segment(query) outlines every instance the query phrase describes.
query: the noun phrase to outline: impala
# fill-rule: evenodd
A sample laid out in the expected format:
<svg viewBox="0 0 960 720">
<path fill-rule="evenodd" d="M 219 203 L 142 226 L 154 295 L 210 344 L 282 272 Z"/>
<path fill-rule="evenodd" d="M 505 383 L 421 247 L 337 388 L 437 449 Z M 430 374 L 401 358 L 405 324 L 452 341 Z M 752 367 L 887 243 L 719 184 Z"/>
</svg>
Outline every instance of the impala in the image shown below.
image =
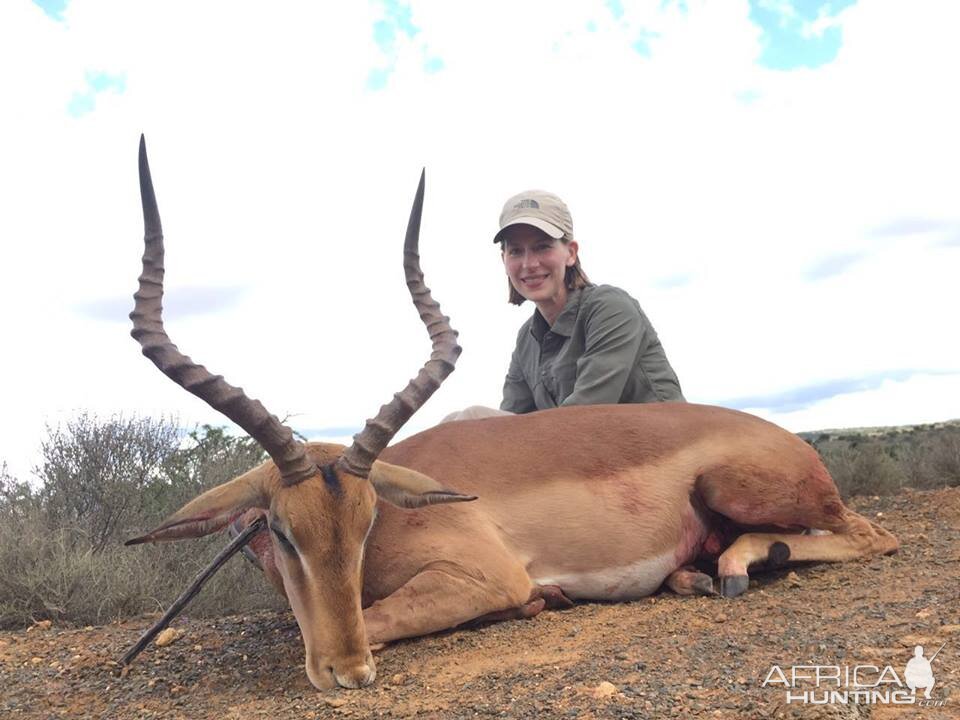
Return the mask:
<svg viewBox="0 0 960 720">
<path fill-rule="evenodd" d="M 459 350 L 454 332 L 423 282 L 417 247 L 425 181 L 421 176 L 406 233 L 404 264 L 408 288 L 433 341 L 433 354 L 420 373 L 355 436 L 352 446 L 301 442 L 260 404 L 182 354 L 167 336 L 162 322 L 163 239 L 144 143 L 140 138 L 140 184 L 145 223 L 145 249 L 131 332 L 160 370 L 243 428 L 262 445 L 272 460 L 195 498 L 152 532 L 129 543 L 195 538 L 265 515 L 269 528 L 250 543 L 266 575 L 289 600 L 304 639 L 307 677 L 319 688 L 364 686 L 376 678 L 370 644 L 427 634 L 473 621 L 525 617 L 578 599 L 627 600 L 647 595 L 665 583 L 680 594 L 714 593 L 713 579 L 691 565 L 697 559 L 716 558 L 720 595 L 731 597 L 746 591 L 751 564 L 781 565 L 788 561 L 839 561 L 896 551 L 898 541 L 888 532 L 845 507 L 817 453 L 797 436 L 754 416 L 722 408 L 682 403 L 569 407 L 533 413 L 444 423 L 387 448 L 388 442 L 453 369 Z M 328 352 L 357 351 L 334 339 Z"/>
</svg>

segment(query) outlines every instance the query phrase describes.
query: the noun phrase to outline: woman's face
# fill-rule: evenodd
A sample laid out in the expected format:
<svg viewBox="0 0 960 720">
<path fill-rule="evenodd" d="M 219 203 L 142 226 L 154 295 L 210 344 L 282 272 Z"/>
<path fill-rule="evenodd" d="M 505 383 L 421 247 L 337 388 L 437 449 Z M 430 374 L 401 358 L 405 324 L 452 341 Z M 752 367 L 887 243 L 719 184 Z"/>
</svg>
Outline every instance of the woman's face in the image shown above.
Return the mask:
<svg viewBox="0 0 960 720">
<path fill-rule="evenodd" d="M 566 268 L 575 265 L 578 247 L 574 240 L 567 243 L 553 239 L 537 228 L 522 224 L 509 227 L 503 234 L 504 241 L 503 260 L 506 272 L 512 285 L 520 295 L 536 304 L 541 311 L 561 310 L 566 301 L 567 291 L 564 281 Z"/>
</svg>

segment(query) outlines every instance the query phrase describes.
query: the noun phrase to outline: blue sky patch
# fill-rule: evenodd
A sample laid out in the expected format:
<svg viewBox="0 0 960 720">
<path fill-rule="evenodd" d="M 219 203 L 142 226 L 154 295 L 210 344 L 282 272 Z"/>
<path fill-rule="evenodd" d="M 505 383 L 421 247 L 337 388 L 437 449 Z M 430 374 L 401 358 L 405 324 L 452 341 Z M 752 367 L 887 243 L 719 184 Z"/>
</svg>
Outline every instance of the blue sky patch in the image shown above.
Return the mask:
<svg viewBox="0 0 960 720">
<path fill-rule="evenodd" d="M 184 286 L 168 290 L 163 299 L 164 320 L 210 314 L 236 305 L 247 293 L 247 289 L 241 286 L 218 287 Z M 133 308 L 131 297 L 123 297 L 109 298 L 78 304 L 74 309 L 81 314 L 95 320 L 129 324 L 128 314 Z"/>
<path fill-rule="evenodd" d="M 640 31 L 638 38 L 632 45 L 633 50 L 642 56 L 647 58 L 651 57 L 651 52 L 650 41 L 660 36 L 658 33 L 644 29 Z"/>
<path fill-rule="evenodd" d="M 866 254 L 862 253 L 846 253 L 829 256 L 821 259 L 808 268 L 804 273 L 805 279 L 809 281 L 816 281 L 840 275 L 864 258 Z"/>
<path fill-rule="evenodd" d="M 371 70 L 368 76 L 366 86 L 368 90 L 375 91 L 381 90 L 386 87 L 387 81 L 392 70 L 392 66 L 387 68 L 376 68 Z"/>
<path fill-rule="evenodd" d="M 624 7 L 621 0 L 606 0 L 606 6 L 615 20 L 620 20 L 624 15 Z"/>
<path fill-rule="evenodd" d="M 437 73 L 443 69 L 445 65 L 441 58 L 435 56 L 433 57 L 429 57 L 425 59 L 423 68 L 426 73 L 431 74 Z"/>
<path fill-rule="evenodd" d="M 371 69 L 367 77 L 366 86 L 368 91 L 380 91 L 386 87 L 398 61 L 399 46 L 405 41 L 415 40 L 422 30 L 413 23 L 411 6 L 399 0 L 378 0 L 378 4 L 383 8 L 383 17 L 375 21 L 372 28 L 374 42 L 385 57 L 384 65 Z M 425 74 L 435 74 L 446 68 L 443 59 L 430 53 L 423 41 L 418 42 L 423 57 L 422 70 Z"/>
<path fill-rule="evenodd" d="M 412 23 L 412 11 L 409 5 L 403 3 L 398 0 L 380 0 L 386 14 L 384 18 L 375 22 L 373 30 L 375 42 L 384 53 L 390 54 L 394 52 L 397 32 L 402 33 L 412 40 L 421 30 Z"/>
<path fill-rule="evenodd" d="M 857 0 L 750 0 L 750 19 L 762 29 L 762 50 L 758 61 L 761 66 L 777 70 L 791 70 L 799 68 L 814 68 L 831 62 L 837 55 L 842 44 L 841 28 L 828 22 L 842 10 L 854 4 Z"/>
<path fill-rule="evenodd" d="M 944 231 L 951 229 L 951 223 L 944 220 L 920 217 L 911 217 L 907 216 L 895 219 L 883 225 L 874 228 L 870 233 L 873 237 L 891 237 Z"/>
<path fill-rule="evenodd" d="M 886 381 L 903 382 L 918 374 L 928 374 L 941 375 L 949 373 L 902 369 L 877 373 L 858 378 L 846 378 L 831 380 L 770 394 L 729 399 L 718 403 L 723 406 L 741 410 L 754 409 L 764 409 L 769 411 L 783 413 L 803 410 L 816 403 L 836 396 L 877 389 Z"/>
<path fill-rule="evenodd" d="M 109 91 L 119 95 L 125 91 L 126 77 L 122 74 L 112 75 L 105 72 L 86 72 L 85 77 L 86 86 L 85 91 L 74 93 L 67 106 L 67 113 L 74 117 L 80 117 L 94 111 L 96 107 L 96 99 L 99 94 Z"/>
<path fill-rule="evenodd" d="M 41 8 L 51 19 L 63 22 L 63 14 L 68 4 L 68 0 L 33 0 L 34 4 Z"/>
<path fill-rule="evenodd" d="M 394 49 L 396 31 L 394 26 L 388 20 L 380 20 L 374 23 L 373 31 L 375 42 L 381 50 L 386 53 L 392 53 Z"/>
<path fill-rule="evenodd" d="M 693 275 L 681 273 L 672 275 L 660 277 L 654 281 L 654 287 L 660 290 L 669 290 L 689 285 L 693 280 Z"/>
<path fill-rule="evenodd" d="M 325 437 L 338 437 L 351 436 L 361 431 L 364 426 L 330 426 L 332 427 L 309 428 L 299 428 L 298 432 L 310 439 Z"/>
</svg>

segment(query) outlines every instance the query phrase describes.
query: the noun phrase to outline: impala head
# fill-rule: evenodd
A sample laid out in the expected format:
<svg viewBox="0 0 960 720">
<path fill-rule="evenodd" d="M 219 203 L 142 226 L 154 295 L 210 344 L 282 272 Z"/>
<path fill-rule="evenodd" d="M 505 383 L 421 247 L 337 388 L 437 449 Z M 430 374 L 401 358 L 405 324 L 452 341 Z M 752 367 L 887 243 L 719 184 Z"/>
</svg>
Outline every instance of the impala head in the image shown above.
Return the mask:
<svg viewBox="0 0 960 720">
<path fill-rule="evenodd" d="M 445 489 L 428 476 L 375 459 L 407 419 L 425 402 L 452 370 L 460 351 L 454 332 L 425 285 L 419 268 L 418 239 L 425 178 L 421 177 L 408 225 L 404 249 L 404 266 L 408 288 L 433 342 L 433 354 L 417 376 L 364 426 L 350 447 L 300 443 L 289 429 L 259 403 L 180 352 L 167 335 L 162 320 L 163 274 L 163 237 L 144 144 L 141 137 L 139 161 L 141 193 L 145 225 L 145 252 L 133 313 L 133 335 L 148 358 L 173 381 L 217 409 L 256 439 L 272 460 L 192 500 L 152 532 L 126 544 L 199 537 L 223 529 L 233 518 L 253 507 L 266 511 L 277 567 L 305 643 L 307 676 L 317 688 L 365 686 L 375 679 L 375 666 L 368 646 L 360 604 L 364 542 L 374 522 L 377 496 L 405 508 L 475 499 Z"/>
</svg>

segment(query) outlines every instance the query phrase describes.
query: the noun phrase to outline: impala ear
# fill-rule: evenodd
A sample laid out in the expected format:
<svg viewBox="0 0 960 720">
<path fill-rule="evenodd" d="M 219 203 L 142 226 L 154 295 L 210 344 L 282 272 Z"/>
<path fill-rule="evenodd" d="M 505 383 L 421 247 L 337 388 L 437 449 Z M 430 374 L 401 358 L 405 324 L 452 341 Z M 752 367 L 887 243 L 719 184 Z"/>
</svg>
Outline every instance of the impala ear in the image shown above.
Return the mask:
<svg viewBox="0 0 960 720">
<path fill-rule="evenodd" d="M 432 478 L 416 471 L 377 460 L 373 464 L 368 477 L 374 486 L 379 497 L 399 507 L 411 509 L 433 504 L 472 501 L 478 498 L 474 496 L 461 494 L 443 487 Z"/>
<path fill-rule="evenodd" d="M 190 501 L 153 531 L 145 535 L 128 540 L 124 544 L 128 546 L 147 542 L 166 541 L 200 537 L 221 530 L 234 518 L 250 507 L 269 508 L 272 490 L 277 480 L 268 472 L 269 464 L 264 464 L 232 480 L 213 488 Z"/>
</svg>

